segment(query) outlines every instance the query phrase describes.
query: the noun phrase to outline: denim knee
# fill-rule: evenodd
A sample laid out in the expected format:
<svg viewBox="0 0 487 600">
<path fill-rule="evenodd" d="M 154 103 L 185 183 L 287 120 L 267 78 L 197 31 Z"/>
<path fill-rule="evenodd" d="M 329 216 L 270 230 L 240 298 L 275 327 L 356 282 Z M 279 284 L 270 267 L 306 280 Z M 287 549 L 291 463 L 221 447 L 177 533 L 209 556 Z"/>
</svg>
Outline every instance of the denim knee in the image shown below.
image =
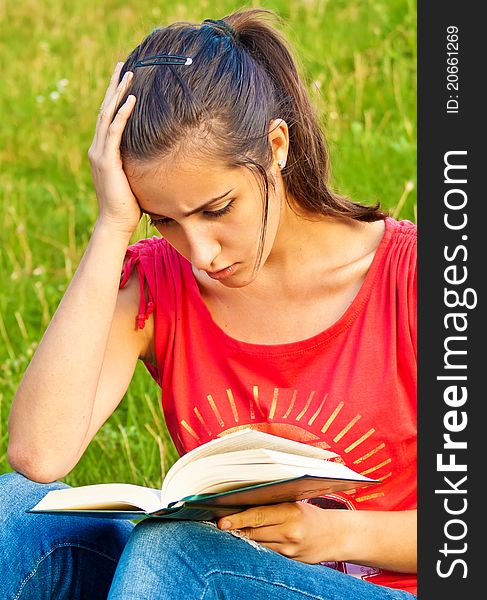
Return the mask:
<svg viewBox="0 0 487 600">
<path fill-rule="evenodd" d="M 63 482 L 57 481 L 50 483 L 41 483 L 33 481 L 18 472 L 13 471 L 6 473 L 0 475 L 0 499 L 3 498 L 4 491 L 15 493 L 19 496 L 26 496 L 32 493 L 38 493 L 43 494 L 52 489 L 57 489 L 64 488 L 69 486 Z"/>
<path fill-rule="evenodd" d="M 205 588 L 208 573 L 216 569 L 219 562 L 218 541 L 227 534 L 210 525 L 197 522 L 148 519 L 139 523 L 132 532 L 118 565 L 108 600 L 136 600 L 150 598 L 173 598 L 175 590 L 184 589 L 187 598 L 201 598 L 201 590 Z"/>
<path fill-rule="evenodd" d="M 17 473 L 10 473 L 0 476 L 0 588 L 3 598 L 34 598 L 38 599 L 59 597 L 80 598 L 98 598 L 101 594 L 92 590 L 94 581 L 105 598 L 120 555 L 133 527 L 131 522 L 60 515 L 31 514 L 27 512 L 50 490 L 69 487 L 61 482 L 42 484 L 34 482 Z M 78 594 L 78 590 L 90 590 L 89 594 Z M 69 590 L 63 596 L 58 590 Z"/>
<path fill-rule="evenodd" d="M 206 569 L 209 563 L 218 562 L 217 550 L 219 543 L 219 539 L 229 535 L 208 524 L 190 521 L 176 521 L 148 519 L 137 524 L 133 530 L 124 551 L 123 562 L 140 564 L 141 568 L 148 568 L 154 560 L 168 572 L 181 569 L 181 565 L 191 565 L 191 569 L 197 569 L 201 561 Z M 212 547 L 211 557 L 207 550 Z"/>
<path fill-rule="evenodd" d="M 133 542 L 138 548 L 145 547 L 149 548 L 159 547 L 166 555 L 174 557 L 182 553 L 193 553 L 197 556 L 208 555 L 208 542 L 216 537 L 225 537 L 229 534 L 220 530 L 215 526 L 203 522 L 189 521 L 176 521 L 148 519 L 139 523 L 134 529 L 131 535 Z"/>
<path fill-rule="evenodd" d="M 18 520 L 32 519 L 33 515 L 29 515 L 26 511 L 31 508 L 48 492 L 54 489 L 60 489 L 68 486 L 61 482 L 55 482 L 47 484 L 43 484 L 32 481 L 17 472 L 10 472 L 0 476 L 0 525 L 2 529 L 7 525 L 14 526 L 14 522 Z"/>
<path fill-rule="evenodd" d="M 228 532 L 220 530 L 215 526 L 203 522 L 148 519 L 139 523 L 132 532 L 123 554 L 122 561 L 125 564 L 137 565 L 136 570 L 152 569 L 155 562 L 165 572 L 174 575 L 188 569 L 196 576 L 202 576 L 212 570 L 219 570 L 222 564 L 227 564 L 234 561 L 236 556 L 248 553 L 257 557 L 262 553 L 273 553 L 271 550 L 255 543 L 253 548 L 246 541 L 236 538 Z"/>
</svg>

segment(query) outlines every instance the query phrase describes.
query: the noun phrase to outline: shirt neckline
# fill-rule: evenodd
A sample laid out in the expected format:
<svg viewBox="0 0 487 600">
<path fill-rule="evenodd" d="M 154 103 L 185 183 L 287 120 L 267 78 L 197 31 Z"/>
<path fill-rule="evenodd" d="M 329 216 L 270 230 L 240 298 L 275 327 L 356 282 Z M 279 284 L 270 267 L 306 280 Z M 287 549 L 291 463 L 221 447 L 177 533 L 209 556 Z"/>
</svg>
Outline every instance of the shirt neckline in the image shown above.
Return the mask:
<svg viewBox="0 0 487 600">
<path fill-rule="evenodd" d="M 245 353 L 264 355 L 281 355 L 301 353 L 322 345 L 335 337 L 345 329 L 349 327 L 359 314 L 368 298 L 392 237 L 395 226 L 395 220 L 386 216 L 383 236 L 377 248 L 362 285 L 349 306 L 345 311 L 332 325 L 312 336 L 301 340 L 276 344 L 260 344 L 242 341 L 230 336 L 216 323 L 202 297 L 196 280 L 192 271 L 190 263 L 185 264 L 191 283 L 190 289 L 192 290 L 198 308 L 212 329 L 228 346 Z"/>
</svg>

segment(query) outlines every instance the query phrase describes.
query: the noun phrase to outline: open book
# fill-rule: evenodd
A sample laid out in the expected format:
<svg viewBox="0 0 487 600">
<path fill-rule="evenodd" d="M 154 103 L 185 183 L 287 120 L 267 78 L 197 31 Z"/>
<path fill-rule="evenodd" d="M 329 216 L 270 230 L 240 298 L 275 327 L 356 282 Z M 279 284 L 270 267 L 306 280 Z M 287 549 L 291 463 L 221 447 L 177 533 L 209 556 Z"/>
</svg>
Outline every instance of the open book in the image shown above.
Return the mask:
<svg viewBox="0 0 487 600">
<path fill-rule="evenodd" d="M 178 459 L 168 471 L 160 489 L 120 483 L 100 484 L 51 491 L 28 512 L 133 519 L 149 517 L 190 520 L 209 520 L 240 511 L 252 506 L 294 501 L 379 483 L 379 481 L 363 476 L 342 464 L 331 460 L 338 455 L 327 450 L 250 429 L 242 429 L 199 446 Z"/>
</svg>

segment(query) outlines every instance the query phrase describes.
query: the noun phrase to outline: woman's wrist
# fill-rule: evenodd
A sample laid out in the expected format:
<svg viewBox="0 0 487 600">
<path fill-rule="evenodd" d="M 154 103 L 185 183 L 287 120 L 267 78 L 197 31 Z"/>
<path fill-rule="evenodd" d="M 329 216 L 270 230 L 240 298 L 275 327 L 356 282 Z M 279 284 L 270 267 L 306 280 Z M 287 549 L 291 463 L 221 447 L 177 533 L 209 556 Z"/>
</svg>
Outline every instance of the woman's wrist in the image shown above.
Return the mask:
<svg viewBox="0 0 487 600">
<path fill-rule="evenodd" d="M 135 230 L 129 227 L 114 223 L 109 220 L 102 217 L 98 217 L 95 223 L 92 236 L 103 238 L 107 238 L 115 242 L 119 242 L 123 244 L 127 247 Z"/>
<path fill-rule="evenodd" d="M 323 561 L 352 562 L 351 556 L 353 556 L 357 542 L 357 536 L 360 536 L 358 521 L 355 517 L 355 511 L 332 509 L 320 509 L 316 512 L 320 517 L 319 529 L 320 533 L 320 538 L 328 540 L 325 548 L 323 548 Z"/>
<path fill-rule="evenodd" d="M 416 511 L 394 511 L 338 510 L 323 510 L 334 514 L 324 515 L 321 526 L 327 528 L 327 537 L 329 537 L 331 528 L 333 532 L 333 547 L 328 550 L 332 557 L 326 560 L 342 561 L 404 572 L 416 572 Z"/>
<path fill-rule="evenodd" d="M 335 510 L 339 530 L 341 534 L 338 538 L 337 553 L 336 561 L 353 562 L 359 562 L 365 558 L 362 554 L 362 542 L 364 535 L 367 530 L 367 511 Z"/>
</svg>

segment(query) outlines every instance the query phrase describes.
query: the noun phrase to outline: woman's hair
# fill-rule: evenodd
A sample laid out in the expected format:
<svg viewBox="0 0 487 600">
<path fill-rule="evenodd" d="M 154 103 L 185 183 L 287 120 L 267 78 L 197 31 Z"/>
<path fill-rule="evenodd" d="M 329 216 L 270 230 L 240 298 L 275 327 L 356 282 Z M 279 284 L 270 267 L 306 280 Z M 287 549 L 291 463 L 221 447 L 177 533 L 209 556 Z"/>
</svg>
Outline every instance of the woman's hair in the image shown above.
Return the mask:
<svg viewBox="0 0 487 600">
<path fill-rule="evenodd" d="M 129 55 L 120 74 L 120 80 L 128 69 L 134 72 L 130 88 L 120 102 L 120 107 L 129 93 L 136 96 L 137 102 L 123 132 L 120 149 L 123 160 L 141 164 L 168 156 L 195 161 L 199 157 L 216 161 L 229 167 L 248 167 L 260 180 L 264 190 L 263 237 L 265 233 L 269 185 L 274 184 L 268 175 L 272 162 L 272 151 L 268 140 L 269 126 L 273 119 L 282 119 L 288 124 L 289 142 L 287 162 L 282 174 L 286 194 L 308 213 L 366 221 L 376 221 L 386 217 L 378 205 L 366 206 L 352 201 L 330 190 L 327 184 L 329 176 L 329 160 L 324 136 L 286 39 L 269 21 L 281 19 L 273 11 L 264 9 L 242 9 L 219 20 L 196 24 L 179 22 L 152 31 Z M 168 54 L 192 57 L 192 64 L 135 67 L 138 60 L 158 54 Z"/>
</svg>

